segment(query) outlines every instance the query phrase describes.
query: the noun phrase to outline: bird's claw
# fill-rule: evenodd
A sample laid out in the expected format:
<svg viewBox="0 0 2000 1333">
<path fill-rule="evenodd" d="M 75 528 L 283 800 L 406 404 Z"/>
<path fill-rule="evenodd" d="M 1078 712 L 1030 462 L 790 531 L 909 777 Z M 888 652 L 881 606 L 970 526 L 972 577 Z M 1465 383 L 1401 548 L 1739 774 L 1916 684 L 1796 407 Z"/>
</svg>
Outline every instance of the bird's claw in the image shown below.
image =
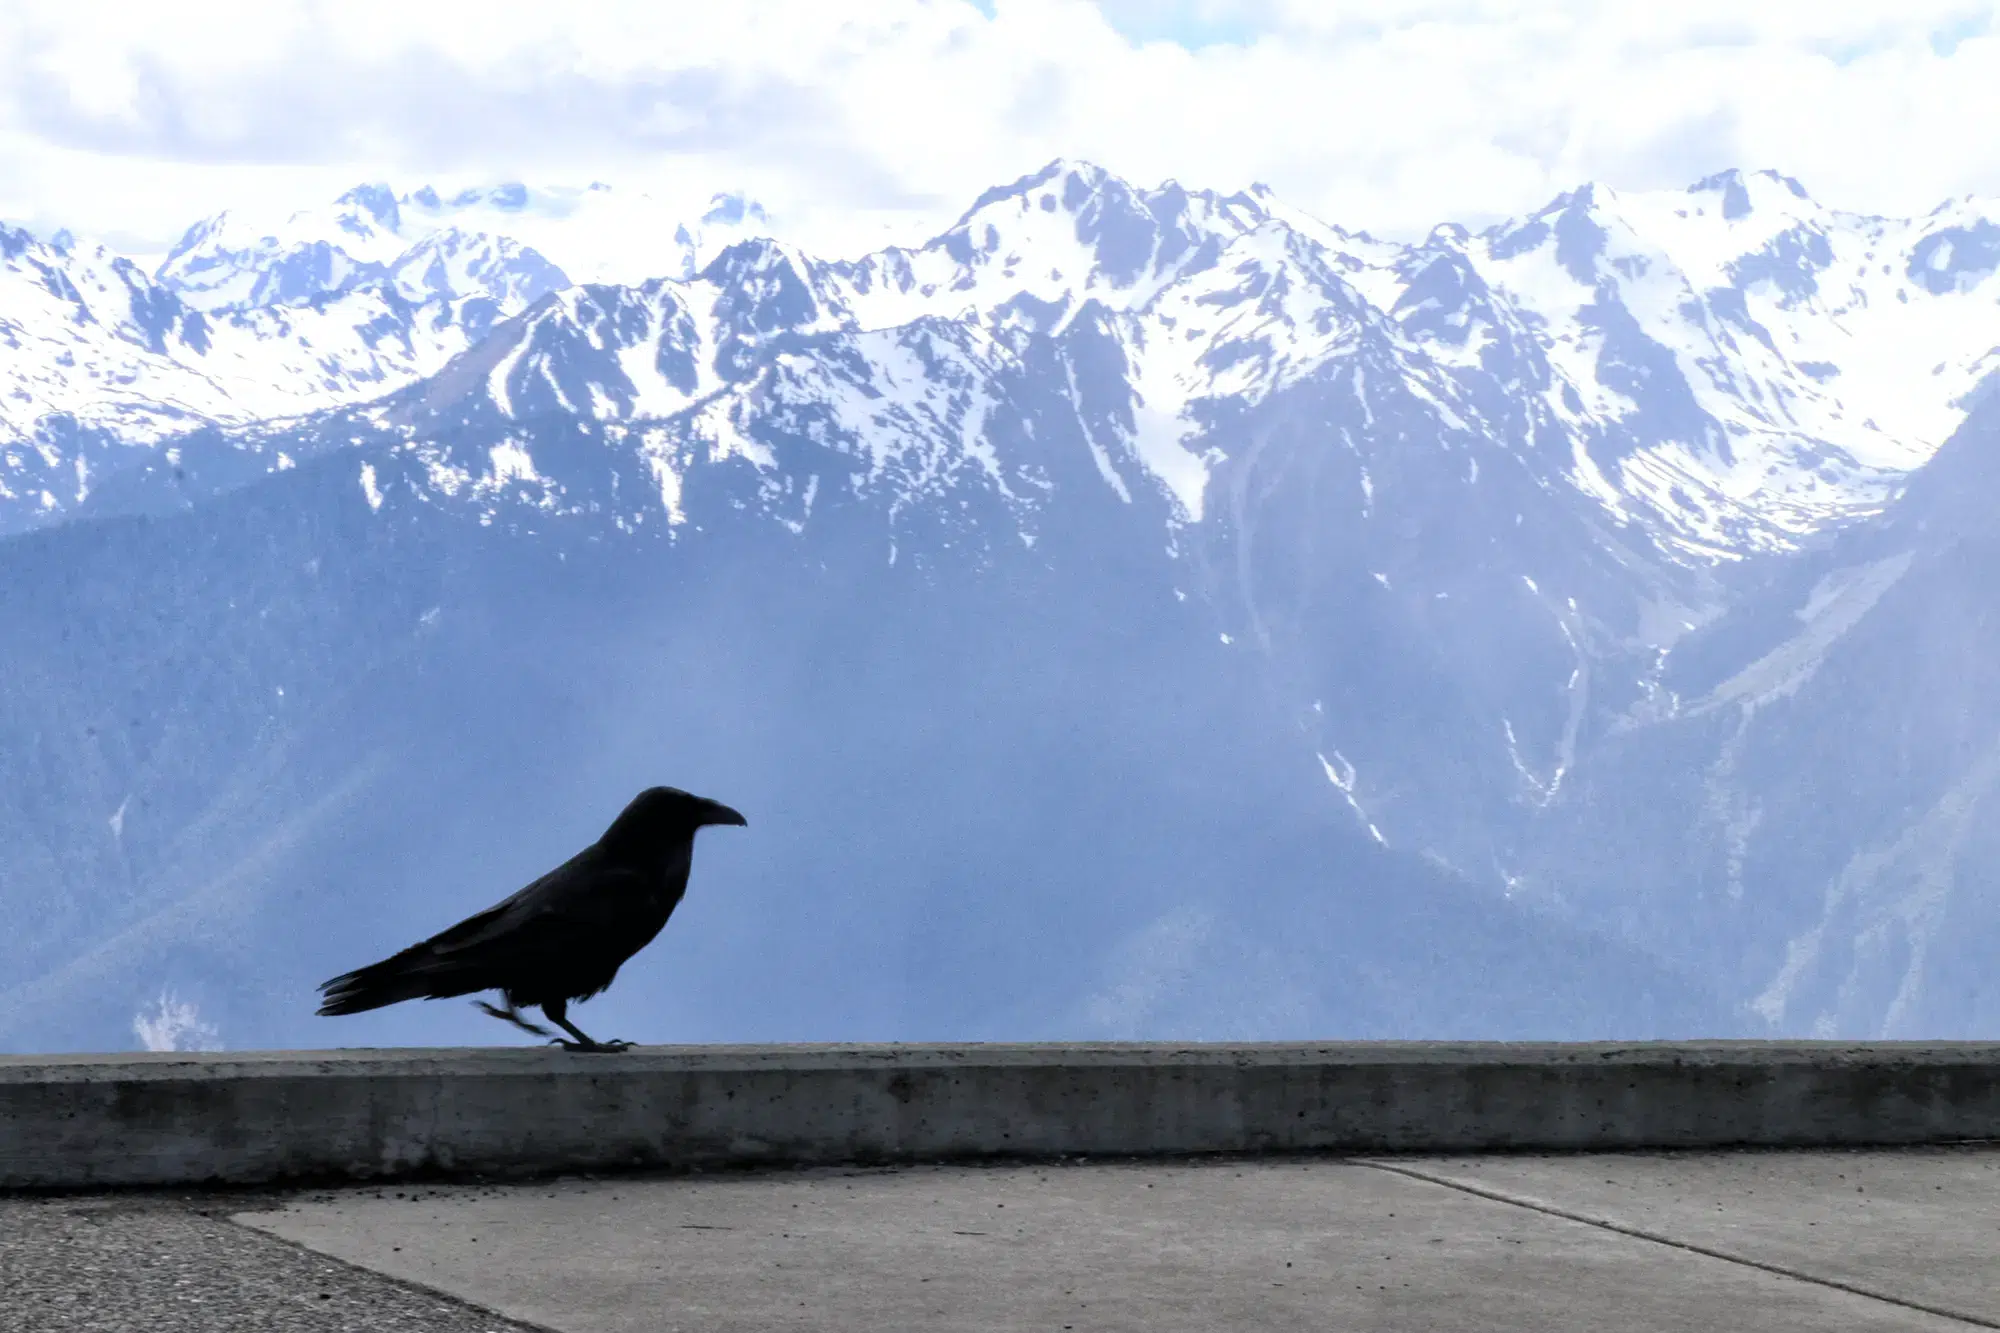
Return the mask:
<svg viewBox="0 0 2000 1333">
<path fill-rule="evenodd" d="M 548 1029 L 526 1019 L 510 1006 L 504 1009 L 482 1000 L 473 1000 L 474 1007 L 493 1017 L 509 1023 L 531 1034 L 546 1037 L 550 1035 Z"/>
<path fill-rule="evenodd" d="M 581 1042 L 560 1038 L 551 1038 L 549 1044 L 557 1045 L 566 1051 L 585 1053 L 610 1053 L 623 1051 L 631 1048 L 635 1044 L 627 1040 L 617 1039 L 601 1042 Z"/>
</svg>

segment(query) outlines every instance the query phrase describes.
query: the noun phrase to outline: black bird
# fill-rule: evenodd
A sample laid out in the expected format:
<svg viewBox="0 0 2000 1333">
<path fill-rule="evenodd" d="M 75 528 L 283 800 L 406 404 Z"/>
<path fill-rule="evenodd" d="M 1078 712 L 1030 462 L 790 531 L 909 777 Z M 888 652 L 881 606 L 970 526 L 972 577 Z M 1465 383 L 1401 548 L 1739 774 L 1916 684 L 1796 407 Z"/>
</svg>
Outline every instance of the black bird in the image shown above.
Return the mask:
<svg viewBox="0 0 2000 1333">
<path fill-rule="evenodd" d="M 567 1020 L 567 1005 L 606 990 L 622 964 L 657 936 L 686 892 L 695 832 L 707 825 L 746 826 L 746 818 L 726 805 L 667 786 L 641 791 L 595 843 L 499 904 L 389 958 L 324 982 L 320 1015 L 348 1015 L 415 998 L 438 999 L 498 989 L 506 1008 L 475 1000 L 480 1010 L 542 1037 L 550 1033 L 517 1012 L 521 1006 L 534 1005 L 574 1040 L 552 1039 L 571 1051 L 624 1050 L 629 1041 L 597 1042 Z"/>
</svg>

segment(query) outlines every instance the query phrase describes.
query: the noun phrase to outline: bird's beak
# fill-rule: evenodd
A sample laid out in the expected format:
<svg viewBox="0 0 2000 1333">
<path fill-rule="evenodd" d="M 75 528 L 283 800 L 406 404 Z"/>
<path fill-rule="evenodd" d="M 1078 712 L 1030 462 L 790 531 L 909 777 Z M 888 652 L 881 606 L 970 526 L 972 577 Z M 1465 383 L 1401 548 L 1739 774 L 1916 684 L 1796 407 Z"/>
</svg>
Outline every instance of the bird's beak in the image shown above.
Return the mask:
<svg viewBox="0 0 2000 1333">
<path fill-rule="evenodd" d="M 719 803 L 711 803 L 702 822 L 707 825 L 747 826 L 747 821 L 744 816 L 734 809 Z"/>
</svg>

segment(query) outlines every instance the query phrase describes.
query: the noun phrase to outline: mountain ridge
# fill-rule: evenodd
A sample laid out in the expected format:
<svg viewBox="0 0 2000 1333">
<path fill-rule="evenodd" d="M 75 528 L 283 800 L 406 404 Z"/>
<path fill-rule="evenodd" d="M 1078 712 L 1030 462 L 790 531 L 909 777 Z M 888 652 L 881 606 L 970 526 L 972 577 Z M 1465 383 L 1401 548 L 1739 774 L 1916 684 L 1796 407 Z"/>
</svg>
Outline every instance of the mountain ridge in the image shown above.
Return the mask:
<svg viewBox="0 0 2000 1333">
<path fill-rule="evenodd" d="M 917 250 L 889 248 L 855 260 L 821 261 L 792 248 L 786 267 L 808 286 L 829 324 L 892 328 L 926 316 L 1026 329 L 1070 318 L 1093 300 L 1129 319 L 1132 369 L 1156 427 L 1141 432 L 1184 509 L 1195 512 L 1201 468 L 1175 450 L 1200 402 L 1256 390 L 1216 372 L 1224 359 L 1256 354 L 1257 338 L 1230 339 L 1196 356 L 1171 355 L 1182 334 L 1151 326 L 1164 302 L 1180 305 L 1178 325 L 1228 282 L 1225 252 L 1263 227 L 1284 252 L 1306 255 L 1335 283 L 1263 336 L 1265 356 L 1293 353 L 1300 330 L 1371 307 L 1424 371 L 1406 378 L 1457 381 L 1459 400 L 1483 399 L 1486 417 L 1521 416 L 1522 443 L 1621 522 L 1638 522 L 1683 557 L 1709 561 L 1789 548 L 1814 531 L 1875 512 L 1944 437 L 2000 361 L 2000 352 L 1942 355 L 1940 344 L 1999 347 L 2000 307 L 1962 299 L 1983 292 L 1993 270 L 1979 241 L 1990 208 L 1961 200 L 1905 224 L 1820 209 L 1796 182 L 1773 173 L 1720 172 L 1684 192 L 1625 195 L 1594 184 L 1566 194 L 1531 216 L 1474 233 L 1443 226 L 1414 246 L 1384 243 L 1312 220 L 1268 193 L 1137 189 L 1098 167 L 1063 160 L 986 193 L 949 228 Z M 236 427 L 386 395 L 437 371 L 506 319 L 523 317 L 548 292 L 572 288 L 569 270 L 503 233 L 465 233 L 452 219 L 530 218 L 543 195 L 516 186 L 442 199 L 367 186 L 259 242 L 223 214 L 194 227 L 143 294 L 146 301 L 252 321 L 215 334 L 240 346 L 293 347 L 264 378 L 297 386 L 282 411 L 264 394 L 177 393 L 176 423 Z M 68 416 L 113 438 L 122 431 L 157 446 L 167 434 L 130 407 L 96 412 L 80 392 Z M 11 527 L 58 518 L 77 502 L 0 472 L 14 501 Z M 728 245 L 698 266 L 686 244 L 662 276 L 693 293 Z M 769 222 L 756 205 L 727 199 L 709 209 L 725 232 Z M 1921 341 L 1904 315 L 1913 283 L 1931 304 Z M 307 357 L 320 370 L 316 386 L 281 368 Z M 51 406 L 48 377 L 15 399 Z M 51 433 L 44 421 L 14 421 L 23 441 Z M 24 474 L 30 450 L 15 446 L 7 470 Z M 1902 255 L 1902 266 L 1875 263 L 1878 250 Z M 1928 398 L 1907 387 L 1924 378 L 1937 382 Z M 308 307 L 340 309 L 303 326 Z"/>
<path fill-rule="evenodd" d="M 1776 173 L 1722 173 L 1685 192 L 1572 191 L 1527 218 L 1400 245 L 1312 221 L 1264 191 L 1140 190 L 1090 165 L 1062 161 L 989 192 L 926 245 L 828 262 L 779 237 L 734 237 L 681 276 L 409 300 L 388 279 L 230 310 L 159 304 L 183 325 L 294 348 L 366 308 L 406 350 L 369 387 L 334 356 L 322 407 L 263 417 L 226 402 L 188 434 L 103 431 L 104 456 L 0 543 L 18 578 L 9 678 L 24 682 L 0 740 L 63 776 L 81 814 L 22 839 L 11 874 L 213 925 L 203 894 L 261 856 L 259 827 L 322 829 L 312 853 L 372 884 L 396 867 L 336 838 L 312 792 L 359 791 L 348 836 L 406 849 L 398 802 L 515 800 L 503 777 L 560 763 L 599 795 L 669 754 L 756 782 L 883 894 L 869 909 L 910 928 L 909 998 L 869 1009 L 892 1031 L 931 1004 L 963 1021 L 1138 1034 L 1228 1011 L 1239 1032 L 1487 1030 L 1447 962 L 1477 957 L 1548 1030 L 1583 1033 L 1593 1012 L 1648 1031 L 1897 1032 L 1920 1020 L 1985 1021 L 1941 921 L 2000 939 L 1968 888 L 1994 857 L 1965 831 L 1987 788 L 1978 746 L 1898 757 L 1898 728 L 1944 736 L 1933 696 L 1983 734 L 1971 700 L 1893 650 L 1899 636 L 1945 657 L 1978 639 L 1977 535 L 1995 282 L 1975 202 L 1903 222 L 1834 213 Z M 74 632 L 135 667 L 170 728 L 140 747 L 35 718 L 95 715 L 117 686 L 63 637 Z M 863 827 L 814 823 L 848 764 L 863 787 L 935 817 L 907 860 Z M 186 932 L 133 965 L 148 985 L 232 976 L 235 1029 L 261 981 Z M 69 906 L 8 965 L 50 988 L 107 943 Z M 1004 1003 L 1000 972 L 953 1010 L 946 967 L 985 929 L 1047 993 Z M 30 237 L 6 272 L 64 319 L 94 290 Z M 1814 791 L 1851 716 L 1881 762 L 1858 807 Z M 66 475 L 73 456 L 0 443 L 1 478 Z M 1089 924 L 1055 972 L 1033 970 L 1040 931 L 1066 912 Z M 144 359 L 146 333 L 90 311 L 89 345 Z M 1559 971 L 1547 993 L 1491 950 L 1500 938 Z M 212 853 L 177 844 L 150 807 L 218 832 Z M 292 929 L 285 892 L 245 887 L 267 930 Z M 346 201 L 388 252 L 390 195 Z M 796 749 L 816 756 L 793 778 L 729 765 Z M 99 256 L 103 292 L 168 290 Z M 810 878 L 810 853 L 784 833 L 773 866 Z M 117 623 L 134 578 L 166 609 Z M 254 664 L 236 675 L 200 663 L 225 640 Z M 750 919 L 731 918 L 734 964 L 752 958 Z M 154 837 L 140 876 L 105 870 Z M 1651 977 L 1645 1002 L 1617 992 L 1618 972 Z M 30 830 L 50 812 L 20 804 L 0 824 Z M 316 625 L 266 644 L 258 622 Z M 1146 974 L 1158 1003 L 1119 1008 Z M 324 699 L 310 719 L 274 699 Z M 786 958 L 822 968 L 802 936 Z"/>
</svg>

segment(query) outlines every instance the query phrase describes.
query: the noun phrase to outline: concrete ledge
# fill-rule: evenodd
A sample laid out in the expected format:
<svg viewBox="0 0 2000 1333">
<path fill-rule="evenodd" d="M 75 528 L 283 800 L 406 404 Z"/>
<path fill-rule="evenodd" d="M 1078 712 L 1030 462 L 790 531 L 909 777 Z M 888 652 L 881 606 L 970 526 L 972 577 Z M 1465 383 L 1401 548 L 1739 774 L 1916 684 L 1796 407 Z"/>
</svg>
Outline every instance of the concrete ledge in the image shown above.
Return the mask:
<svg viewBox="0 0 2000 1333">
<path fill-rule="evenodd" d="M 0 1189 L 386 1178 L 427 1173 L 498 1174 L 754 1163 L 824 1163 L 1022 1156 L 1298 1151 L 1587 1150 L 1740 1146 L 1835 1147 L 1949 1142 L 2000 1137 L 2000 1043 L 1744 1044 L 1137 1044 L 651 1048 L 587 1057 L 542 1048 L 0 1057 Z"/>
</svg>

